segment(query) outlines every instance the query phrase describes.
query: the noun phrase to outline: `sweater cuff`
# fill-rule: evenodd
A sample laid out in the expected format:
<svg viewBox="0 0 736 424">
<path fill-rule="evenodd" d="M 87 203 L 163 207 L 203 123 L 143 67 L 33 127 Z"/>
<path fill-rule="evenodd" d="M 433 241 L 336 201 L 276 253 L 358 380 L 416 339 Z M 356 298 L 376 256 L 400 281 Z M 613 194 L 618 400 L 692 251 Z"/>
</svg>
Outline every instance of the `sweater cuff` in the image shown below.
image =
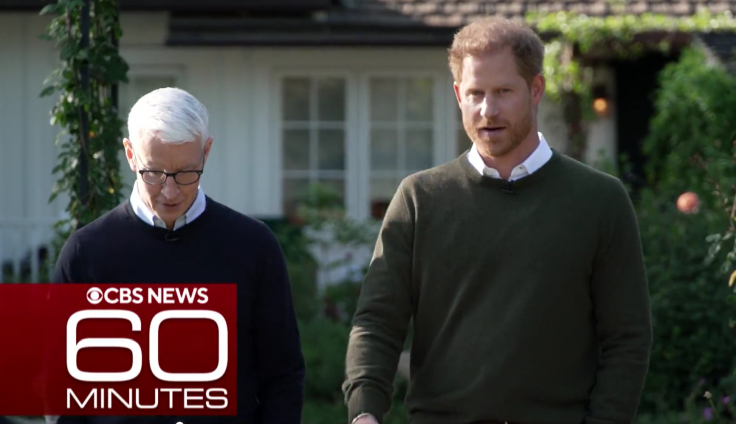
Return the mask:
<svg viewBox="0 0 736 424">
<path fill-rule="evenodd" d="M 387 401 L 384 395 L 377 391 L 369 388 L 357 388 L 352 393 L 348 401 L 348 411 L 349 417 L 348 422 L 352 422 L 357 416 L 363 413 L 370 413 L 381 424 L 383 417 L 390 407 L 390 401 Z"/>
</svg>

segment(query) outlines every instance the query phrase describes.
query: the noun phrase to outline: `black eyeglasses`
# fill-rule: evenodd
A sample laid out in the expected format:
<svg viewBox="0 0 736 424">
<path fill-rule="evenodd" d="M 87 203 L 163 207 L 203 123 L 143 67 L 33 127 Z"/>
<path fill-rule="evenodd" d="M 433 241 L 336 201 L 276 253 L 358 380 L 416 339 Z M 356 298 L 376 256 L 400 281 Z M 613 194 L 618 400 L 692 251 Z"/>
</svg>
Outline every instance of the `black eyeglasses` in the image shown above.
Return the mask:
<svg viewBox="0 0 736 424">
<path fill-rule="evenodd" d="M 180 185 L 190 185 L 196 183 L 199 179 L 204 170 L 184 171 L 180 171 L 171 173 L 162 171 L 139 170 L 139 173 L 142 177 L 143 181 L 151 185 L 163 185 L 169 177 L 173 177 L 176 183 Z"/>
<path fill-rule="evenodd" d="M 198 182 L 204 169 L 199 170 L 190 170 L 174 172 L 168 172 L 153 170 L 139 170 L 138 172 L 141 176 L 144 182 L 151 185 L 163 185 L 169 177 L 173 177 L 176 183 L 180 185 L 190 185 Z M 202 160 L 204 160 L 204 150 L 202 156 Z M 137 153 L 134 153 L 134 154 L 138 160 Z"/>
</svg>

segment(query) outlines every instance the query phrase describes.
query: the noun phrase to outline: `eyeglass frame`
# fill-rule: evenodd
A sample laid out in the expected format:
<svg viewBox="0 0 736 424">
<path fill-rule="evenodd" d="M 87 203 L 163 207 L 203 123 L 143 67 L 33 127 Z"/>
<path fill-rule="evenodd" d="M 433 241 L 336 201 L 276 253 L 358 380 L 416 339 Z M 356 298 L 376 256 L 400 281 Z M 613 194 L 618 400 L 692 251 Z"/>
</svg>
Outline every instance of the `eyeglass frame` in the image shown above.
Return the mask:
<svg viewBox="0 0 736 424">
<path fill-rule="evenodd" d="M 168 172 L 157 170 L 152 170 L 148 169 L 138 170 L 137 172 L 141 175 L 141 179 L 147 184 L 152 185 L 164 185 L 167 181 L 169 177 L 173 177 L 176 184 L 185 186 L 194 184 L 200 181 L 204 168 L 204 162 L 201 169 L 197 170 L 188 170 L 173 172 Z M 184 184 L 180 183 L 176 180 L 176 176 L 182 173 L 197 173 L 197 179 L 193 182 Z M 151 183 L 147 181 L 143 178 L 143 174 L 147 172 L 150 173 L 163 174 L 165 177 L 161 183 Z M 206 146 L 202 153 L 202 162 L 205 160 Z M 137 154 L 133 149 L 133 153 L 137 161 L 141 161 Z"/>
</svg>

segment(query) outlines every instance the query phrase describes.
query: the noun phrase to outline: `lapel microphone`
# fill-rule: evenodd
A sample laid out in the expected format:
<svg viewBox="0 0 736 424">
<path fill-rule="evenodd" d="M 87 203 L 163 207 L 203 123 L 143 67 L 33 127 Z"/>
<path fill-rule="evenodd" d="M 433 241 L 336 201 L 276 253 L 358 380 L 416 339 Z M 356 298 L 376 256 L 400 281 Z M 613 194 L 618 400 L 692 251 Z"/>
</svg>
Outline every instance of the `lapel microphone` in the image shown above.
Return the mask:
<svg viewBox="0 0 736 424">
<path fill-rule="evenodd" d="M 165 236 L 164 239 L 165 241 L 170 242 L 175 242 L 181 240 L 181 237 L 178 235 L 173 231 L 168 231 Z"/>
<path fill-rule="evenodd" d="M 507 194 L 515 194 L 515 191 L 513 187 L 513 182 L 512 180 L 508 180 L 502 189 L 503 192 Z"/>
</svg>

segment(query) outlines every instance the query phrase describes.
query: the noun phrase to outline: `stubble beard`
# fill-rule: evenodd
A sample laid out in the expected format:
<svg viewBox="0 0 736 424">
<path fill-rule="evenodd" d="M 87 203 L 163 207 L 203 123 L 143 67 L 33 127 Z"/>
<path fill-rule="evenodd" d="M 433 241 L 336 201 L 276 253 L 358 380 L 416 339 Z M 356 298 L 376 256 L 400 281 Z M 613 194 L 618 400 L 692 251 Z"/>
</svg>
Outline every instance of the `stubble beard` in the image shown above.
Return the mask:
<svg viewBox="0 0 736 424">
<path fill-rule="evenodd" d="M 502 137 L 487 139 L 481 136 L 479 132 L 481 128 L 492 124 L 486 120 L 476 123 L 463 119 L 463 124 L 466 132 L 475 145 L 480 154 L 487 157 L 502 157 L 507 155 L 514 151 L 524 140 L 529 134 L 532 128 L 533 117 L 532 116 L 532 105 L 530 104 L 523 118 L 514 124 L 504 123 L 508 126 Z"/>
</svg>

